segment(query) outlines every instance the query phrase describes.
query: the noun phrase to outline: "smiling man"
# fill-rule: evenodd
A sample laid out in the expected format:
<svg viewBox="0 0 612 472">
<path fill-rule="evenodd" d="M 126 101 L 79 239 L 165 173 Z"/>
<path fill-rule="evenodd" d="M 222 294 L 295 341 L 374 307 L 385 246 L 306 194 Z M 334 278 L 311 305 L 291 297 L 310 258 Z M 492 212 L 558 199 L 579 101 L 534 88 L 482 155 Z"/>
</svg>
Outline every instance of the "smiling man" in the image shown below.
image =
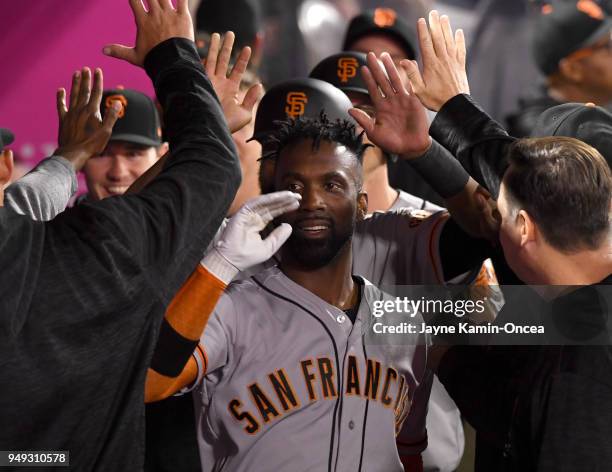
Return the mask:
<svg viewBox="0 0 612 472">
<path fill-rule="evenodd" d="M 87 200 L 97 201 L 111 196 L 123 194 L 133 182 L 152 166 L 160 157 L 168 151 L 168 144 L 161 141 L 161 128 L 159 116 L 154 103 L 149 97 L 135 90 L 119 89 L 115 90 L 106 90 L 103 95 L 101 110 L 103 117 L 113 100 L 119 100 L 123 106 L 118 120 L 115 125 L 109 142 L 103 152 L 91 158 L 85 165 L 83 169 L 88 189 Z"/>
<path fill-rule="evenodd" d="M 228 287 L 212 313 L 200 341 L 186 367 L 173 377 L 149 374 L 145 398 L 152 402 L 192 384 L 195 388 L 198 414 L 198 439 L 203 470 L 286 470 L 403 471 L 395 442 L 396 435 L 405 423 L 410 443 L 409 459 L 404 463 L 409 471 L 422 471 L 421 453 L 427 445 L 425 419 L 432 374 L 427 369 L 424 339 L 414 335 L 402 346 L 366 342 L 373 301 L 384 295 L 352 270 L 352 239 L 355 225 L 367 215 L 367 196 L 362 190 L 362 159 L 365 146 L 348 120 L 331 122 L 324 116 L 317 120 L 302 119 L 286 121 L 275 134 L 276 151 L 266 158 L 275 160 L 273 190 L 300 194 L 300 207 L 277 218 L 276 223 L 293 228 L 291 235 L 281 250 L 282 262 Z M 211 287 L 204 281 L 183 287 L 168 311 L 167 318 L 207 318 L 213 307 L 208 303 Z M 206 267 L 219 276 L 242 269 L 222 255 L 229 245 L 221 241 L 216 258 L 207 256 Z M 179 351 L 166 344 L 163 359 L 174 359 Z"/>
</svg>

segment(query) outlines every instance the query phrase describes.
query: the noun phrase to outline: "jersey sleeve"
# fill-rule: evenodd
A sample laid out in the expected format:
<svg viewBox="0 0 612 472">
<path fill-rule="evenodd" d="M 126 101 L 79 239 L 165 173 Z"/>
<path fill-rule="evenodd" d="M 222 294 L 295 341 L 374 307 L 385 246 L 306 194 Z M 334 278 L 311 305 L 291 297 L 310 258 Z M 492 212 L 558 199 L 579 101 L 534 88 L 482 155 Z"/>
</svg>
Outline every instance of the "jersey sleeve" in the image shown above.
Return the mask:
<svg viewBox="0 0 612 472">
<path fill-rule="evenodd" d="M 77 190 L 77 178 L 72 164 L 60 156 L 53 156 L 42 161 L 30 172 L 9 186 L 5 191 L 5 204 L 19 214 L 27 216 L 37 221 L 47 221 L 52 219 L 66 208 L 70 199 Z"/>
<path fill-rule="evenodd" d="M 233 347 L 236 341 L 237 315 L 234 302 L 230 294 L 226 293 L 221 297 L 200 339 L 199 354 L 197 349 L 193 356 L 201 355 L 201 369 L 198 373 L 198 379 L 202 382 L 205 376 L 207 383 L 211 382 L 215 383 L 216 375 L 221 369 L 230 367 L 233 359 Z"/>
<path fill-rule="evenodd" d="M 421 284 L 440 284 L 444 282 L 444 278 L 439 249 L 440 236 L 445 223 L 449 217 L 448 211 L 440 211 L 432 214 L 426 211 L 405 208 L 390 212 L 372 214 L 358 225 L 354 241 L 355 267 L 358 274 L 363 275 L 377 286 Z"/>
</svg>

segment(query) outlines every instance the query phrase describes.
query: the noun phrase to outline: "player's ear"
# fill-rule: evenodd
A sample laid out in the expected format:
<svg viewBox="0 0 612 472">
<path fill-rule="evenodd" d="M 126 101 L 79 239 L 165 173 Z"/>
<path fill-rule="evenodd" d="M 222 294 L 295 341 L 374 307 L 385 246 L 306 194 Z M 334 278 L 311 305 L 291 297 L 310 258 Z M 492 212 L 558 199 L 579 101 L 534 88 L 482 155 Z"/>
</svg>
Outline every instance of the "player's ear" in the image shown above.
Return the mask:
<svg viewBox="0 0 612 472">
<path fill-rule="evenodd" d="M 563 76 L 568 80 L 575 83 L 582 82 L 585 71 L 582 63 L 580 60 L 569 58 L 565 58 L 560 61 L 559 66 L 559 72 Z"/>
<path fill-rule="evenodd" d="M 366 217 L 368 209 L 368 198 L 367 193 L 362 191 L 358 194 L 357 205 L 357 221 L 362 221 Z"/>
</svg>

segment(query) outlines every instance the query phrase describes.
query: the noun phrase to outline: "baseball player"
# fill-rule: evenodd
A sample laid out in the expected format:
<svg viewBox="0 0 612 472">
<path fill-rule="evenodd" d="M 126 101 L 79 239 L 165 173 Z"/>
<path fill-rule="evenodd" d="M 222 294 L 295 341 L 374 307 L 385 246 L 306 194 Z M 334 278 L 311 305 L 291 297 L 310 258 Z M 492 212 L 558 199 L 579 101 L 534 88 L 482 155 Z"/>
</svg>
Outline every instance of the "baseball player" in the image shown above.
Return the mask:
<svg viewBox="0 0 612 472">
<path fill-rule="evenodd" d="M 408 345 L 398 346 L 367 342 L 364 333 L 371 320 L 371 304 L 384 296 L 363 278 L 352 274 L 352 234 L 356 221 L 366 217 L 368 197 L 362 192 L 361 159 L 364 147 L 349 121 L 330 122 L 323 116 L 319 120 L 299 119 L 286 123 L 278 129 L 274 190 L 288 190 L 302 195 L 299 207 L 276 220 L 281 223 L 263 242 L 259 232 L 282 208 L 275 212 L 256 203 L 232 218 L 222 236 L 204 258 L 201 277 L 194 275 L 174 300 L 165 318 L 174 326 L 181 326 L 181 320 L 207 317 L 211 308 L 211 300 L 239 270 L 254 262 L 254 253 L 266 258 L 273 254 L 280 241 L 288 239 L 281 250 L 281 264 L 229 287 L 216 305 L 193 356 L 175 377 L 150 372 L 147 381 L 147 400 L 156 400 L 192 384 L 201 398 L 198 433 L 203 470 L 332 470 L 355 471 L 361 470 L 402 471 L 394 437 L 405 421 L 411 433 L 412 470 L 422 470 L 420 454 L 426 446 L 425 413 L 432 373 L 426 369 L 426 349 L 420 335 L 409 336 Z M 165 353 L 169 360 L 181 349 Z M 158 348 L 169 345 L 161 340 Z M 195 339 L 186 332 L 183 338 Z M 259 198 L 273 198 L 274 193 Z"/>
</svg>

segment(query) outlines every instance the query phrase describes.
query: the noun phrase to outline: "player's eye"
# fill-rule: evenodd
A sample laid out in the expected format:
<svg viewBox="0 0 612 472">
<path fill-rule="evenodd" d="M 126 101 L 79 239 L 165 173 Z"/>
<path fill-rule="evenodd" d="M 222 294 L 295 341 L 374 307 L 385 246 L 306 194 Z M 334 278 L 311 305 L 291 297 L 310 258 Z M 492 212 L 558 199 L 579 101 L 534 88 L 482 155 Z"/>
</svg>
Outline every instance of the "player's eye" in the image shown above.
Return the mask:
<svg viewBox="0 0 612 472">
<path fill-rule="evenodd" d="M 327 191 L 334 192 L 341 192 L 345 189 L 344 188 L 340 183 L 332 181 L 325 183 L 325 187 Z"/>
<path fill-rule="evenodd" d="M 297 183 L 290 183 L 286 185 L 286 190 L 288 190 L 297 193 L 301 193 L 302 189 L 303 191 L 303 187 L 301 184 Z"/>
</svg>

